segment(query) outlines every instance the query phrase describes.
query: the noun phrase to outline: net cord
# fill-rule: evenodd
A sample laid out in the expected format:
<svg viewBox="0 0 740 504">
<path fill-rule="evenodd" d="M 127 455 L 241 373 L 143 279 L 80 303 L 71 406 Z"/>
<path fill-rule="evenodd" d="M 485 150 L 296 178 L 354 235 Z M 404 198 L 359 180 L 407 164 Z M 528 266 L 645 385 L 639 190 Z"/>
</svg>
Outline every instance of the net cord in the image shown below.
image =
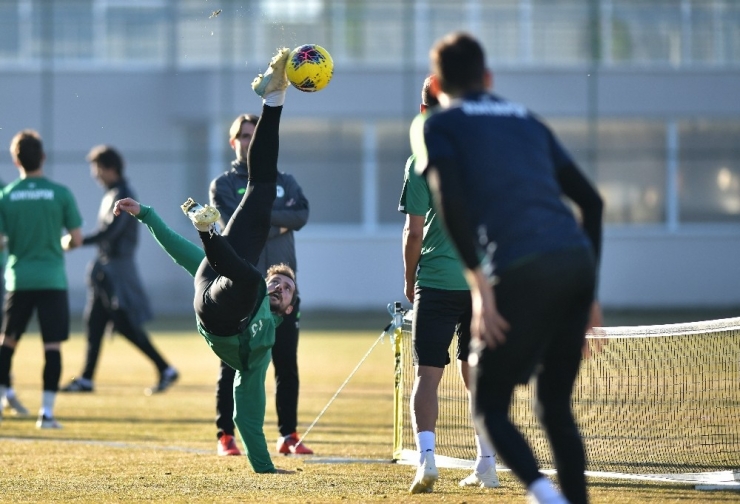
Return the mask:
<svg viewBox="0 0 740 504">
<path fill-rule="evenodd" d="M 303 443 L 309 433 L 345 387 L 353 377 L 375 348 L 384 338 L 387 334 L 391 337 L 391 341 L 395 343 L 397 337 L 401 330 L 403 323 L 403 312 L 400 308 L 400 303 L 396 303 L 392 309 L 392 303 L 388 305 L 389 311 L 393 317 L 392 321 L 383 331 L 369 349 L 325 406 L 299 439 L 296 445 Z"/>
</svg>

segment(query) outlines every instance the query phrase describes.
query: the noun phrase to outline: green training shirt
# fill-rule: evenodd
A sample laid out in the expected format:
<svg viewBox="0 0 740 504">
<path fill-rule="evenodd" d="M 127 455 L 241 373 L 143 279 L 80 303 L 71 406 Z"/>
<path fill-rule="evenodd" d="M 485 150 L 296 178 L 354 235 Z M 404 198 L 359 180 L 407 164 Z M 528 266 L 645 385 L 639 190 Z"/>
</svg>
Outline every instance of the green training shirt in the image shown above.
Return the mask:
<svg viewBox="0 0 740 504">
<path fill-rule="evenodd" d="M 468 285 L 464 277 L 461 263 L 454 247 L 436 214 L 432 201 L 432 197 L 426 181 L 423 177 L 416 174 L 414 168 L 415 159 L 412 155 L 406 163 L 403 188 L 399 204 L 399 211 L 406 214 L 425 217 L 421 252 L 418 267 L 416 284 L 419 286 L 447 290 L 469 290 Z"/>
<path fill-rule="evenodd" d="M 6 235 L 8 240 L 8 254 L 5 272 L 5 287 L 7 291 L 56 289 L 65 291 L 68 287 L 61 238 L 64 230 L 71 230 L 81 227 L 82 221 L 74 196 L 69 189 L 44 177 L 33 177 L 14 180 L 0 191 L 0 233 Z"/>
</svg>

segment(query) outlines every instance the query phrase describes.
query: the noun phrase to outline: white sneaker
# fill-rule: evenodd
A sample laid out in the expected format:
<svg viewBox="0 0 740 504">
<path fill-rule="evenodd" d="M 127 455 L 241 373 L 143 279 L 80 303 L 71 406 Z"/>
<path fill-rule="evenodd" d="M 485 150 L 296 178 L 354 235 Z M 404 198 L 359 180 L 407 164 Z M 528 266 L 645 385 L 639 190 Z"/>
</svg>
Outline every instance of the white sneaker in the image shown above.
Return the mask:
<svg viewBox="0 0 740 504">
<path fill-rule="evenodd" d="M 528 486 L 526 495 L 528 504 L 568 504 L 568 500 L 555 488 L 550 480 L 545 477 L 541 477 Z"/>
<path fill-rule="evenodd" d="M 61 429 L 62 425 L 58 423 L 54 417 L 49 417 L 45 415 L 40 415 L 36 423 L 36 427 L 39 429 Z"/>
<path fill-rule="evenodd" d="M 29 413 L 28 409 L 23 406 L 23 405 L 17 397 L 16 395 L 12 397 L 5 397 L 2 402 L 3 408 L 9 410 L 13 413 L 18 416 L 27 416 Z"/>
<path fill-rule="evenodd" d="M 202 206 L 196 202 L 191 198 L 189 198 L 180 206 L 183 211 L 190 219 L 199 231 L 205 232 L 213 230 L 215 223 L 220 219 L 220 213 L 216 208 L 209 205 Z"/>
<path fill-rule="evenodd" d="M 527 504 L 569 504 L 569 501 L 562 496 L 553 497 L 552 499 L 544 500 L 539 500 L 532 492 L 526 492 L 526 500 Z"/>
<path fill-rule="evenodd" d="M 439 475 L 434 456 L 434 452 L 428 451 L 424 456 L 424 461 L 417 469 L 415 477 L 409 490 L 409 494 L 430 493 L 433 491 L 433 485 L 438 479 Z"/>
<path fill-rule="evenodd" d="M 259 74 L 253 81 L 251 85 L 255 93 L 259 96 L 264 98 L 268 94 L 274 91 L 281 91 L 287 89 L 290 84 L 286 72 L 286 66 L 290 53 L 289 48 L 281 48 L 269 63 L 269 67 L 264 74 Z"/>
<path fill-rule="evenodd" d="M 480 473 L 474 470 L 472 474 L 463 479 L 459 483 L 460 487 L 496 488 L 500 486 L 500 483 L 497 474 L 495 465 L 492 465 L 487 471 Z"/>
</svg>

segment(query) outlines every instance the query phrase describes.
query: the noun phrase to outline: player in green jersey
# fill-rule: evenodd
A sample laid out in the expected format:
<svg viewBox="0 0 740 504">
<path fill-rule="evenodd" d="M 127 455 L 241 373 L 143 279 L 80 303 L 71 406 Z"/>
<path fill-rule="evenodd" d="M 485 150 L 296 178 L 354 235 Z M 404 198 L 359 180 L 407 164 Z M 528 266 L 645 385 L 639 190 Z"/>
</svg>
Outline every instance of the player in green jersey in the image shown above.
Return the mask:
<svg viewBox="0 0 740 504">
<path fill-rule="evenodd" d="M 62 427 L 55 418 L 53 411 L 61 373 L 61 343 L 69 338 L 70 318 L 64 252 L 80 245 L 82 241 L 81 226 L 82 220 L 74 197 L 69 189 L 46 178 L 43 169 L 45 156 L 40 136 L 34 130 L 24 130 L 15 135 L 11 143 L 10 150 L 13 161 L 21 176 L 0 190 L 0 234 L 7 238 L 8 259 L 5 270 L 5 283 L 6 295 L 0 347 L 0 397 L 5 399 L 10 383 L 10 370 L 15 349 L 33 313 L 37 313 L 44 350 L 43 392 L 37 428 L 54 429 Z M 69 232 L 60 239 L 61 232 L 65 229 Z M 0 401 L 0 418 L 2 411 L 4 401 Z"/>
<path fill-rule="evenodd" d="M 413 303 L 412 335 L 415 371 L 410 408 L 419 456 L 419 464 L 409 493 L 430 493 L 438 477 L 434 455 L 436 426 L 438 415 L 438 388 L 444 369 L 450 363 L 449 350 L 453 335 L 457 335 L 457 357 L 460 373 L 467 391 L 468 387 L 468 360 L 470 337 L 471 297 L 458 255 L 442 226 L 432 203 L 432 196 L 425 179 L 414 171 L 415 158 L 411 155 L 406 164 L 403 188 L 398 210 L 407 215 L 403 233 L 403 244 L 406 298 Z M 499 486 L 493 448 L 476 432 L 475 438 L 477 454 L 473 472 L 459 482 L 460 486 L 494 488 Z M 436 106 L 438 102 L 430 91 L 431 80 L 429 76 L 422 86 L 420 111 L 425 114 L 428 108 Z"/>
</svg>

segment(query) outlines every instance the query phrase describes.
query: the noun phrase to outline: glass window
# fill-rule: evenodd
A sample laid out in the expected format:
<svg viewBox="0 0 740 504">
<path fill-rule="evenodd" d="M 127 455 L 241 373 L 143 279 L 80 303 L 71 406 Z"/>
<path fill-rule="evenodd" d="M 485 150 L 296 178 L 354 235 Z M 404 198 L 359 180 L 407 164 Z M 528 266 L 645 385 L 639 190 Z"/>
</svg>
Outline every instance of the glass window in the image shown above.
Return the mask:
<svg viewBox="0 0 740 504">
<path fill-rule="evenodd" d="M 404 3 L 391 0 L 367 2 L 362 12 L 363 20 L 360 24 L 361 28 L 359 43 L 362 51 L 360 56 L 362 63 L 370 65 L 397 66 L 404 60 L 404 40 L 408 38 L 411 20 L 404 15 Z M 355 36 L 350 33 L 348 39 Z M 353 9 L 354 13 L 358 14 L 357 10 Z"/>
<path fill-rule="evenodd" d="M 279 169 L 294 175 L 310 203 L 310 222 L 316 224 L 360 224 L 362 220 L 362 148 L 363 130 L 361 122 L 311 118 L 283 120 L 280 127 L 280 150 Z"/>
<path fill-rule="evenodd" d="M 625 61 L 636 64 L 665 64 L 680 65 L 682 60 L 681 43 L 681 34 L 680 3 L 673 0 L 655 0 L 648 2 L 641 0 L 612 0 L 613 5 L 612 32 L 613 40 L 611 45 L 614 54 L 609 55 L 614 62 Z"/>
<path fill-rule="evenodd" d="M 740 7 L 737 3 L 719 2 L 702 3 L 694 2 L 691 7 L 691 54 L 693 62 L 698 63 L 719 65 L 740 62 Z"/>
<path fill-rule="evenodd" d="M 317 20 L 323 13 L 323 0 L 260 0 L 260 6 L 262 14 L 271 22 L 311 22 Z"/>
<path fill-rule="evenodd" d="M 740 121 L 719 121 L 693 120 L 679 123 L 679 190 L 680 218 L 681 222 L 740 222 L 740 147 L 737 142 L 740 137 Z"/>
<path fill-rule="evenodd" d="M 605 222 L 622 224 L 633 223 L 641 224 L 662 222 L 665 220 L 666 152 L 665 124 L 661 122 L 637 120 L 601 120 L 598 127 L 598 146 L 595 179 L 600 192 L 605 201 Z"/>
<path fill-rule="evenodd" d="M 532 27 L 531 58 L 533 62 L 550 65 L 571 65 L 586 62 L 590 59 L 590 45 L 589 8 L 586 2 L 543 0 L 533 2 L 535 7 L 532 14 Z"/>
<path fill-rule="evenodd" d="M 505 65 L 514 64 L 519 61 L 521 44 L 522 28 L 517 0 L 506 0 L 499 2 L 486 2 L 481 8 L 481 15 L 478 21 L 482 41 L 485 45 L 487 58 L 495 65 Z"/>
<path fill-rule="evenodd" d="M 402 224 L 406 218 L 398 210 L 398 205 L 404 178 L 404 169 L 407 159 L 410 154 L 409 137 L 409 123 L 404 121 L 388 121 L 377 123 L 378 190 L 378 206 L 379 220 L 381 224 Z"/>
<path fill-rule="evenodd" d="M 592 158 L 592 150 L 590 145 L 591 139 L 589 132 L 589 124 L 585 119 L 555 119 L 551 121 L 545 121 L 571 156 L 578 166 L 592 180 L 595 172 L 594 161 Z"/>
<path fill-rule="evenodd" d="M 166 62 L 168 42 L 167 36 L 168 28 L 165 8 L 154 5 L 150 7 L 110 7 L 107 12 L 107 56 L 110 61 L 134 61 L 163 64 Z"/>
<path fill-rule="evenodd" d="M 46 37 L 46 27 L 49 26 L 51 30 L 50 48 L 53 56 L 59 60 L 90 60 L 94 55 L 92 12 L 92 0 L 68 0 L 63 2 L 54 2 L 51 6 L 42 4 L 38 2 L 33 2 L 32 23 L 33 54 L 40 57 L 43 53 L 43 46 L 42 42 Z"/>
<path fill-rule="evenodd" d="M 19 21 L 17 0 L 0 1 L 0 60 L 15 60 L 19 55 L 20 50 L 19 35 Z"/>
<path fill-rule="evenodd" d="M 233 15 L 223 13 L 216 18 L 210 18 L 211 12 L 198 0 L 185 0 L 178 2 L 176 43 L 177 47 L 177 64 L 184 67 L 201 66 L 214 67 L 221 62 L 222 37 L 225 31 L 223 25 L 230 22 L 235 16 L 241 22 L 245 22 L 240 12 Z"/>
</svg>

